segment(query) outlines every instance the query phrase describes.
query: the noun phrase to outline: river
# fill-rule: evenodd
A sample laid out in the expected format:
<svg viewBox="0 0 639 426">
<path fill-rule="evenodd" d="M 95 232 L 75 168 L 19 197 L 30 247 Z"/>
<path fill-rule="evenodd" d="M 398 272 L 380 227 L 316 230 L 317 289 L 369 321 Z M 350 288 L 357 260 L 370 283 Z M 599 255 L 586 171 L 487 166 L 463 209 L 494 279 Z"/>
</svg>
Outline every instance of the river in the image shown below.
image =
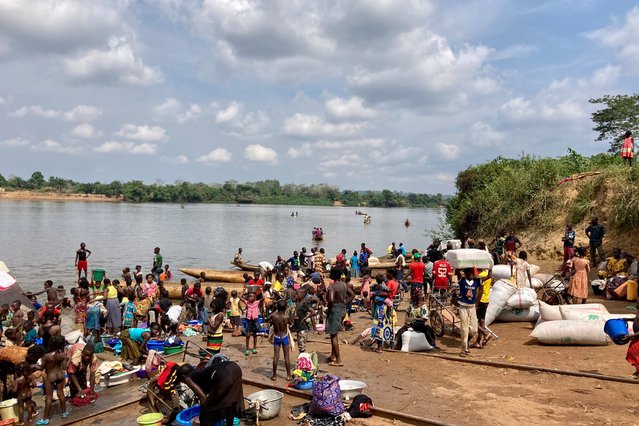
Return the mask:
<svg viewBox="0 0 639 426">
<path fill-rule="evenodd" d="M 49 279 L 68 288 L 74 285 L 74 257 L 81 241 L 92 251 L 88 268 L 103 268 L 111 278 L 118 278 L 123 267 L 141 264 L 145 273 L 151 268 L 154 247 L 159 246 L 176 279 L 181 277 L 178 267 L 203 267 L 226 270 L 238 247 L 243 247 L 245 260 L 256 263 L 263 260 L 273 262 L 278 254 L 286 259 L 304 246 L 309 249 L 315 245 L 311 237 L 312 227 L 323 227 L 325 238 L 321 245 L 329 256 L 334 256 L 344 247 L 350 255 L 363 241 L 374 251 L 373 255 L 385 255 L 389 242 L 404 243 L 405 247 L 423 249 L 430 241 L 430 231 L 439 227 L 440 209 L 363 208 L 372 218 L 372 224 L 363 225 L 363 216 L 355 215 L 355 208 L 294 206 L 187 204 L 183 209 L 177 204 L 146 204 L 2 200 L 0 204 L 0 256 L 25 290 L 41 290 L 43 281 Z M 410 218 L 412 226 L 404 227 L 405 218 Z M 293 211 L 299 212 L 297 217 L 290 217 Z"/>
</svg>

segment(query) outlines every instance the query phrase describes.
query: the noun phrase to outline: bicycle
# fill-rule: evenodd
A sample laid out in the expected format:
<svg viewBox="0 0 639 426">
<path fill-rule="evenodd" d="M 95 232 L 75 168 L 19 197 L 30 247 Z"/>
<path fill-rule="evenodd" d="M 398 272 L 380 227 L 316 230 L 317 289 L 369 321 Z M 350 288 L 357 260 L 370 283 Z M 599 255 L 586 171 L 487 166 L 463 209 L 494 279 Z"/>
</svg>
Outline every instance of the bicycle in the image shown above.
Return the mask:
<svg viewBox="0 0 639 426">
<path fill-rule="evenodd" d="M 568 291 L 569 283 L 569 279 L 559 273 L 555 273 L 548 281 L 544 282 L 540 290 L 541 291 L 540 300 L 550 305 L 555 305 L 572 304 L 572 298 Z"/>
<path fill-rule="evenodd" d="M 445 290 L 440 292 L 434 291 L 429 294 L 429 316 L 430 324 L 436 336 L 441 338 L 447 332 L 453 335 L 462 333 L 460 328 L 461 322 L 457 315 L 457 309 L 455 305 L 457 296 L 455 292 L 450 293 Z"/>
</svg>

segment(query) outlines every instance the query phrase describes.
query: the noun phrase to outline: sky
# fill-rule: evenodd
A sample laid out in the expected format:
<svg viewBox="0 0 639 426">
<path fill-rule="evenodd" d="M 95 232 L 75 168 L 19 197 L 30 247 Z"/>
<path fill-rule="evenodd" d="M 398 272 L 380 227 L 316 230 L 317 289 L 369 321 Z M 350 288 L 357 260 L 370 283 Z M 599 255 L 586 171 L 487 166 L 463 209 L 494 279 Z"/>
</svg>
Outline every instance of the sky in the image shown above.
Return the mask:
<svg viewBox="0 0 639 426">
<path fill-rule="evenodd" d="M 587 101 L 606 94 L 633 94 L 639 72 L 639 7 L 628 1 L 545 1 L 469 0 L 464 2 L 405 0 L 349 1 L 247 0 L 0 0 L 0 175 L 28 177 L 34 171 L 84 182 L 140 179 L 148 183 L 186 181 L 214 183 L 276 179 L 283 183 L 327 183 L 344 189 L 400 191 L 453 194 L 456 172 L 497 156 L 516 157 L 523 153 L 545 156 L 564 155 L 569 147 L 587 155 L 608 150 L 606 142 L 597 142 L 590 116 L 598 107 Z"/>
</svg>

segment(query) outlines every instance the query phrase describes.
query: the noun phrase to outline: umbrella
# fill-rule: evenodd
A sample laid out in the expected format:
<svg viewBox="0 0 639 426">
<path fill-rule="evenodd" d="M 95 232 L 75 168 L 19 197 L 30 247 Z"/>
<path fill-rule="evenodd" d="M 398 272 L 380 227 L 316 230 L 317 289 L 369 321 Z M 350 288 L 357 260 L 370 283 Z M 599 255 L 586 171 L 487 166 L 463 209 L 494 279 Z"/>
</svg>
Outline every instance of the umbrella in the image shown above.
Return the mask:
<svg viewBox="0 0 639 426">
<path fill-rule="evenodd" d="M 17 280 L 7 273 L 2 271 L 0 271 L 0 290 L 5 290 L 15 284 Z"/>
</svg>

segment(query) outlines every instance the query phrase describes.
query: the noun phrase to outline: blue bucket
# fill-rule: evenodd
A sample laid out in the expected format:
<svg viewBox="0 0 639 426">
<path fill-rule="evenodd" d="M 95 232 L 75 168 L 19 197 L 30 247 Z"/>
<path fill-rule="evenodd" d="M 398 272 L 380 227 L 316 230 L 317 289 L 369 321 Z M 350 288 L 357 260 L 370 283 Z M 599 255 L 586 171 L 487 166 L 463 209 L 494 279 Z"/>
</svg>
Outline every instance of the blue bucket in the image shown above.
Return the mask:
<svg viewBox="0 0 639 426">
<path fill-rule="evenodd" d="M 626 319 L 610 319 L 606 321 L 604 328 L 604 332 L 612 339 L 615 344 L 620 345 L 624 345 L 628 343 L 629 339 L 625 337 L 629 333 Z"/>
<path fill-rule="evenodd" d="M 178 413 L 176 419 L 176 423 L 181 426 L 191 426 L 192 420 L 199 416 L 200 412 L 200 405 L 196 405 Z M 233 426 L 240 426 L 240 418 L 234 418 Z M 213 426 L 226 426 L 226 421 L 224 420 L 214 424 Z"/>
<path fill-rule="evenodd" d="M 159 352 L 163 352 L 163 348 L 164 342 L 163 340 L 148 340 L 146 346 L 147 346 L 147 350 L 154 350 Z"/>
<path fill-rule="evenodd" d="M 312 380 L 304 382 L 299 382 L 295 383 L 294 387 L 299 390 L 308 390 L 312 389 L 314 381 Z"/>
</svg>

